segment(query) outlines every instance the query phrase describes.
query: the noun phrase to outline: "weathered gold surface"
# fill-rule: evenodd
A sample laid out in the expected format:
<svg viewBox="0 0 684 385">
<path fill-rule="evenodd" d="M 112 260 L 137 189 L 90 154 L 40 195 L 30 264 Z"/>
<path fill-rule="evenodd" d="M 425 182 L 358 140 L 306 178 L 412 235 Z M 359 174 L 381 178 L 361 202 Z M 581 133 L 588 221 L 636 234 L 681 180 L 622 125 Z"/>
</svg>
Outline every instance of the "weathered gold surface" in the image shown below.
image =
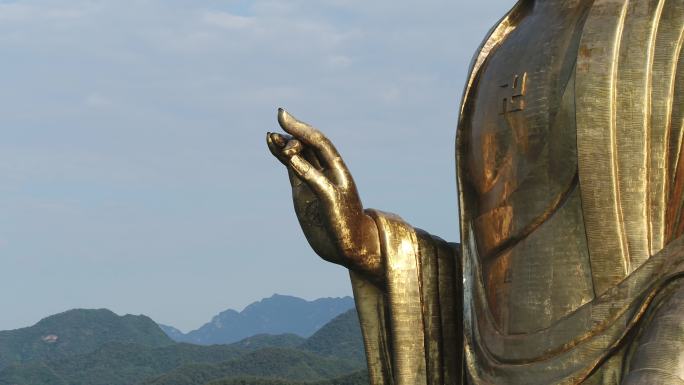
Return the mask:
<svg viewBox="0 0 684 385">
<path fill-rule="evenodd" d="M 308 241 L 321 257 L 349 268 L 365 341 L 371 384 L 684 384 L 684 161 L 681 156 L 684 128 L 684 0 L 522 0 L 493 28 L 475 56 L 463 96 L 456 147 L 462 245 L 450 244 L 408 224 L 395 215 L 363 209 L 352 177 L 331 142 L 322 133 L 280 111 L 279 123 L 292 137 L 268 134 L 270 151 L 289 169 L 295 209 Z"/>
</svg>

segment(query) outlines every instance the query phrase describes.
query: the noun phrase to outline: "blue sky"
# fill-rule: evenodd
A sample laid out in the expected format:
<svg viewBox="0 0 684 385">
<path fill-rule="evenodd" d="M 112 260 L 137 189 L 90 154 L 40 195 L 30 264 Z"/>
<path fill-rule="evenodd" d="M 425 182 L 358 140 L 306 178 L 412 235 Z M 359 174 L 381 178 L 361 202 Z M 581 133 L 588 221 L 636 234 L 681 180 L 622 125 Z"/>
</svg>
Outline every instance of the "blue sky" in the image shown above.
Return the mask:
<svg viewBox="0 0 684 385">
<path fill-rule="evenodd" d="M 470 58 L 489 27 L 513 5 L 509 0 L 462 1 L 258 0 L 29 0 L 0 2 L 0 288 L 0 330 L 27 326 L 47 315 L 73 308 L 109 308 L 118 313 L 145 314 L 186 331 L 198 327 L 219 311 L 242 306 L 276 292 L 311 298 L 351 294 L 346 271 L 322 261 L 310 251 L 296 223 L 284 168 L 267 153 L 264 132 L 277 129 L 276 108 L 281 106 L 327 133 L 341 152 L 357 181 L 365 206 L 398 213 L 411 223 L 452 241 L 458 239 L 453 144 L 459 102 Z"/>
</svg>

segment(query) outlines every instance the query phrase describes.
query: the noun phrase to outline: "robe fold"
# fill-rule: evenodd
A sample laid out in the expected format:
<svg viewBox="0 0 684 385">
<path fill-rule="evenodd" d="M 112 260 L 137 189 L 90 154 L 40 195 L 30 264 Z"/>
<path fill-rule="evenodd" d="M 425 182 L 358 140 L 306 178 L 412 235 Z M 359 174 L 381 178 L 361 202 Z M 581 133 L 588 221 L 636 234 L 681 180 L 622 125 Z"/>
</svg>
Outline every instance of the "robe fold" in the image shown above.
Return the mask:
<svg viewBox="0 0 684 385">
<path fill-rule="evenodd" d="M 363 333 L 372 384 L 431 385 L 461 383 L 463 375 L 462 310 L 462 287 L 460 263 L 458 256 L 458 245 L 448 243 L 421 230 L 413 228 L 397 216 L 368 209 L 369 214 L 374 218 L 379 229 L 385 274 L 386 285 L 382 290 L 355 273 L 350 273 L 354 295 Z"/>
<path fill-rule="evenodd" d="M 466 195 L 463 126 L 470 110 L 471 92 L 488 57 L 514 29 L 521 13 L 532 1 L 520 1 L 490 32 L 474 59 L 462 102 L 456 151 L 460 206 L 461 246 L 449 243 L 411 226 L 395 215 L 368 209 L 379 230 L 386 286 L 379 288 L 355 273 L 350 274 L 366 348 L 371 384 L 419 384 L 617 384 L 684 383 L 684 302 L 673 293 L 683 293 L 684 259 L 684 160 L 681 154 L 684 133 L 684 0 L 594 0 L 584 25 L 574 72 L 574 100 L 577 136 L 577 176 L 595 297 L 541 330 L 522 333 L 502 332 L 494 320 L 488 302 L 473 222 L 475 217 L 474 198 Z M 654 341 L 665 345 L 668 358 L 648 348 Z"/>
</svg>

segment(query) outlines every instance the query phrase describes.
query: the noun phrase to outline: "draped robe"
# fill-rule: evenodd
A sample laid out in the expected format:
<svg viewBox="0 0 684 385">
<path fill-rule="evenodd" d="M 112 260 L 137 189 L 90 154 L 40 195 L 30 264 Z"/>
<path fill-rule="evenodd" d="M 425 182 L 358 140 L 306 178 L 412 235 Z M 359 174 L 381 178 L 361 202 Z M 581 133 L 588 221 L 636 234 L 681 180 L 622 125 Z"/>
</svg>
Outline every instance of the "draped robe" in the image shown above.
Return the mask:
<svg viewBox="0 0 684 385">
<path fill-rule="evenodd" d="M 594 297 L 536 331 L 516 332 L 502 329 L 496 322 L 488 294 L 476 224 L 476 199 L 467 185 L 467 130 L 473 103 L 473 90 L 490 55 L 506 40 L 532 2 L 522 0 L 490 32 L 474 58 L 462 102 L 456 148 L 459 191 L 461 244 L 448 243 L 408 224 L 396 215 L 368 209 L 379 230 L 384 268 L 384 287 L 379 287 L 354 272 L 350 274 L 365 343 L 371 384 L 661 384 L 684 383 L 684 288 L 680 278 L 684 273 L 684 161 L 680 155 L 684 130 L 684 58 L 681 51 L 684 27 L 684 0 L 594 0 L 583 23 L 572 77 L 577 166 L 577 186 Z"/>
</svg>

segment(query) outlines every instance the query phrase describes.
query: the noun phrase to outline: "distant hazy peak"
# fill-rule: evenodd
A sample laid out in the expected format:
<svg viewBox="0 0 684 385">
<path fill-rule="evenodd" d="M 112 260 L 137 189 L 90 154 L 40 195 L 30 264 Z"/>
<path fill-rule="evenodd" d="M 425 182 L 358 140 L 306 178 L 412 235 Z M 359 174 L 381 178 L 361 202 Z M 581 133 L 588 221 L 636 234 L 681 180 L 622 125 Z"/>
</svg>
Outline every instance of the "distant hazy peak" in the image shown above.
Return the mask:
<svg viewBox="0 0 684 385">
<path fill-rule="evenodd" d="M 185 334 L 175 328 L 167 326 L 161 326 L 169 337 L 179 342 L 185 342 L 204 345 L 232 343 L 257 334 L 278 334 L 291 333 L 304 337 L 308 337 L 329 321 L 338 315 L 354 307 L 354 302 L 352 297 L 322 298 L 310 301 L 294 296 L 275 294 L 270 297 L 261 299 L 247 306 L 240 312 L 230 309 L 221 312 L 200 328 Z"/>
</svg>

